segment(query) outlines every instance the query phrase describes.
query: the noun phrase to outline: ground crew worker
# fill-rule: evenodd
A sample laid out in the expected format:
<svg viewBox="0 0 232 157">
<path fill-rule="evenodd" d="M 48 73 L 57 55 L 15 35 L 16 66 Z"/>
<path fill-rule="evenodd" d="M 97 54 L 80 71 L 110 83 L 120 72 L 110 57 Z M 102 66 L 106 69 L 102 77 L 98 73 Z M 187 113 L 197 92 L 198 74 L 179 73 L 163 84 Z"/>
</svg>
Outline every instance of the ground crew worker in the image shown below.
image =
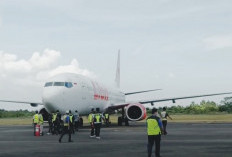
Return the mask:
<svg viewBox="0 0 232 157">
<path fill-rule="evenodd" d="M 160 157 L 160 145 L 161 137 L 161 133 L 163 129 L 162 123 L 159 117 L 158 118 L 158 113 L 156 108 L 153 108 L 152 111 L 152 115 L 146 120 L 147 126 L 148 142 L 147 149 L 148 153 L 148 157 L 151 157 L 152 153 L 152 148 L 155 141 L 155 153 L 156 157 Z"/>
<path fill-rule="evenodd" d="M 107 126 L 108 128 L 109 124 L 109 113 L 107 111 L 104 115 L 106 127 Z"/>
<path fill-rule="evenodd" d="M 39 114 L 39 120 L 38 124 L 40 125 L 40 136 L 43 136 L 43 122 L 44 124 L 43 115 L 41 114 Z"/>
<path fill-rule="evenodd" d="M 52 112 L 52 117 L 53 129 L 52 134 L 56 134 L 57 135 L 58 134 L 57 121 L 57 114 L 55 111 L 53 114 Z"/>
<path fill-rule="evenodd" d="M 57 131 L 59 135 L 61 132 L 61 115 L 59 111 L 60 110 L 55 111 L 57 112 L 56 125 L 57 123 Z"/>
<path fill-rule="evenodd" d="M 78 131 L 79 119 L 79 115 L 77 109 L 74 114 L 74 125 L 75 131 Z"/>
<path fill-rule="evenodd" d="M 98 108 L 96 108 L 96 114 L 94 114 L 94 118 L 93 119 L 95 130 L 95 134 L 97 139 L 100 139 L 100 131 L 102 123 L 102 120 L 104 120 L 104 116 L 100 113 L 100 109 Z"/>
<path fill-rule="evenodd" d="M 166 111 L 166 107 L 163 107 L 163 110 L 160 115 L 162 119 L 162 122 L 164 130 L 163 134 L 166 135 L 167 135 L 166 127 L 167 125 L 167 117 L 169 117 L 172 121 L 172 119 Z"/>
<path fill-rule="evenodd" d="M 35 112 L 35 116 L 34 114 L 33 118 L 34 132 L 34 137 L 35 135 L 36 126 L 39 122 L 39 115 L 37 109 Z"/>
<path fill-rule="evenodd" d="M 75 133 L 74 128 L 74 117 L 71 111 L 72 110 L 69 110 L 70 124 L 70 129 L 71 133 L 75 134 L 73 133 Z"/>
<path fill-rule="evenodd" d="M 64 126 L 63 131 L 59 139 L 59 142 L 60 144 L 63 137 L 65 134 L 69 134 L 69 138 L 68 142 L 73 142 L 71 139 L 71 135 L 70 124 L 70 120 L 69 111 L 66 111 L 66 113 L 63 117 Z"/>
<path fill-rule="evenodd" d="M 49 129 L 47 134 L 53 133 L 52 132 L 53 127 L 52 118 L 52 114 L 49 114 L 48 117 Z"/>
<path fill-rule="evenodd" d="M 94 115 L 94 109 L 91 109 L 91 112 L 88 116 L 88 120 L 90 125 L 91 131 L 90 136 L 91 138 L 94 137 L 95 132 L 94 131 L 94 125 L 93 121 Z"/>
</svg>

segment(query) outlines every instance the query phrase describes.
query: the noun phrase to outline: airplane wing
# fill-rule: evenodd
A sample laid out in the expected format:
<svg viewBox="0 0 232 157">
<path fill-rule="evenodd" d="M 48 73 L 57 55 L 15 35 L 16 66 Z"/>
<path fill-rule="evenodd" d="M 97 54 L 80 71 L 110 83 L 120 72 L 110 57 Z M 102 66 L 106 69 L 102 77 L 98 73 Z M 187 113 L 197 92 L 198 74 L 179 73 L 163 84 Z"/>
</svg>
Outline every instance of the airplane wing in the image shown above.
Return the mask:
<svg viewBox="0 0 232 157">
<path fill-rule="evenodd" d="M 125 93 L 125 95 L 130 95 L 135 94 L 148 92 L 161 90 L 163 89 L 155 89 L 151 90 L 139 91 L 135 92 Z"/>
<path fill-rule="evenodd" d="M 39 105 L 43 105 L 43 103 L 39 102 L 40 103 L 36 102 L 32 102 L 18 101 L 4 100 L 0 100 L 0 102 L 5 102 L 18 103 L 22 103 L 29 104 L 33 107 L 37 107 Z"/>
<path fill-rule="evenodd" d="M 144 104 L 151 103 L 152 107 L 156 101 L 157 102 L 172 101 L 174 103 L 177 101 L 175 100 L 185 99 L 196 98 L 201 97 L 205 97 L 212 96 L 221 95 L 232 94 L 232 92 L 228 92 L 224 93 L 216 93 L 212 94 L 198 95 L 190 96 L 178 97 L 166 98 L 151 100 L 146 100 L 134 101 L 117 104 L 112 105 L 114 106 L 110 106 L 107 108 L 114 110 L 116 110 L 126 106 L 130 104 L 141 103 L 139 104 Z"/>
<path fill-rule="evenodd" d="M 232 92 L 228 92 L 224 93 L 217 93 L 211 94 L 199 95 L 189 96 L 179 97 L 167 98 L 152 100 L 145 101 L 147 100 L 143 101 L 137 101 L 142 104 L 151 103 L 152 106 L 154 104 L 152 103 L 159 102 L 168 101 L 172 101 L 174 103 L 177 101 L 175 100 L 185 99 L 196 98 L 201 97 L 205 97 L 212 96 L 221 95 L 232 94 Z"/>
</svg>

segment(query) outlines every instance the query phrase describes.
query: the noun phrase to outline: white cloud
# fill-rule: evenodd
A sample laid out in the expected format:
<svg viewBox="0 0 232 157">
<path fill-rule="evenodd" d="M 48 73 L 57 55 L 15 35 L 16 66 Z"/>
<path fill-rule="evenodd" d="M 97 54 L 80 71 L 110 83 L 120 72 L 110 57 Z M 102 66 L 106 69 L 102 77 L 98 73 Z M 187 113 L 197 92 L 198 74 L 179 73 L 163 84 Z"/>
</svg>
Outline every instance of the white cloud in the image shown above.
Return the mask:
<svg viewBox="0 0 232 157">
<path fill-rule="evenodd" d="M 225 48 L 232 47 L 232 35 L 219 35 L 217 36 L 213 36 L 203 39 L 203 43 L 204 43 L 207 49 L 212 50 L 217 49 L 221 49 Z"/>
<path fill-rule="evenodd" d="M 42 82 L 46 80 L 48 77 L 53 76 L 57 74 L 66 72 L 75 73 L 90 77 L 95 77 L 95 75 L 91 72 L 86 69 L 82 69 L 79 65 L 77 60 L 73 59 L 69 64 L 65 65 L 59 65 L 59 62 L 58 62 L 61 57 L 61 53 L 58 51 L 47 49 L 45 49 L 43 53 L 38 52 L 34 52 L 30 58 L 28 59 L 18 59 L 18 55 L 8 53 L 0 52 L 0 74 L 1 72 L 0 78 L 5 80 L 10 79 L 13 81 L 20 83 L 25 82 L 30 82 L 30 84 L 38 84 L 38 82 Z"/>
</svg>

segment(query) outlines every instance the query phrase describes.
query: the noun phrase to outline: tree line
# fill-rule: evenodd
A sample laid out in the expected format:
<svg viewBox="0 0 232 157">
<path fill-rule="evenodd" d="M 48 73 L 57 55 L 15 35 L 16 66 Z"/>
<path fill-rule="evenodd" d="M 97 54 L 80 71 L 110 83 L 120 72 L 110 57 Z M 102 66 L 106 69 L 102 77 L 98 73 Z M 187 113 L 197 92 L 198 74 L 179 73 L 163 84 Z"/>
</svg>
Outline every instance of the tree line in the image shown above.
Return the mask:
<svg viewBox="0 0 232 157">
<path fill-rule="evenodd" d="M 32 117 L 34 114 L 35 113 L 27 110 L 10 111 L 8 111 L 6 110 L 0 109 L 0 118 L 6 118 L 21 117 Z"/>
<path fill-rule="evenodd" d="M 190 105 L 183 107 L 185 106 L 175 106 L 167 107 L 167 112 L 173 114 L 203 114 L 220 113 L 232 113 L 232 97 L 225 97 L 224 100 L 219 103 L 221 104 L 217 104 L 213 101 L 206 101 L 204 100 L 202 101 L 198 104 L 194 102 L 193 101 Z M 162 109 L 162 107 L 159 107 L 160 112 Z M 147 112 L 151 112 L 150 110 Z"/>
<path fill-rule="evenodd" d="M 171 114 L 201 114 L 220 113 L 232 113 L 232 97 L 227 97 L 222 101 L 221 100 L 220 104 L 216 104 L 215 102 L 211 101 L 206 101 L 204 100 L 202 101 L 198 104 L 194 102 L 193 101 L 190 105 L 183 107 L 185 106 L 175 106 L 167 107 L 167 112 Z M 32 111 L 25 110 L 11 111 L 0 109 L 0 118 L 20 117 L 32 117 L 35 113 Z M 162 110 L 162 106 L 158 109 L 161 111 Z M 147 112 L 149 113 L 152 111 L 148 109 Z"/>
</svg>

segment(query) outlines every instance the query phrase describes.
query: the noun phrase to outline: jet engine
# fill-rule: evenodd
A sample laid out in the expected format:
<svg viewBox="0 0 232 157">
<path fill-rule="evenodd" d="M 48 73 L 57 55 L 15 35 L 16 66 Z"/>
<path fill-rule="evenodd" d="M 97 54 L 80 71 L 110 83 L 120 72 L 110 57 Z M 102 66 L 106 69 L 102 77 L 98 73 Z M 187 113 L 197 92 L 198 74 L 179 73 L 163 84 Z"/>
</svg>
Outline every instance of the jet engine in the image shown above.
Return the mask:
<svg viewBox="0 0 232 157">
<path fill-rule="evenodd" d="M 134 103 L 136 104 L 129 104 L 125 109 L 126 116 L 129 120 L 134 121 L 139 121 L 145 119 L 147 115 L 146 113 L 146 109 L 143 105 L 139 103 Z"/>
</svg>

